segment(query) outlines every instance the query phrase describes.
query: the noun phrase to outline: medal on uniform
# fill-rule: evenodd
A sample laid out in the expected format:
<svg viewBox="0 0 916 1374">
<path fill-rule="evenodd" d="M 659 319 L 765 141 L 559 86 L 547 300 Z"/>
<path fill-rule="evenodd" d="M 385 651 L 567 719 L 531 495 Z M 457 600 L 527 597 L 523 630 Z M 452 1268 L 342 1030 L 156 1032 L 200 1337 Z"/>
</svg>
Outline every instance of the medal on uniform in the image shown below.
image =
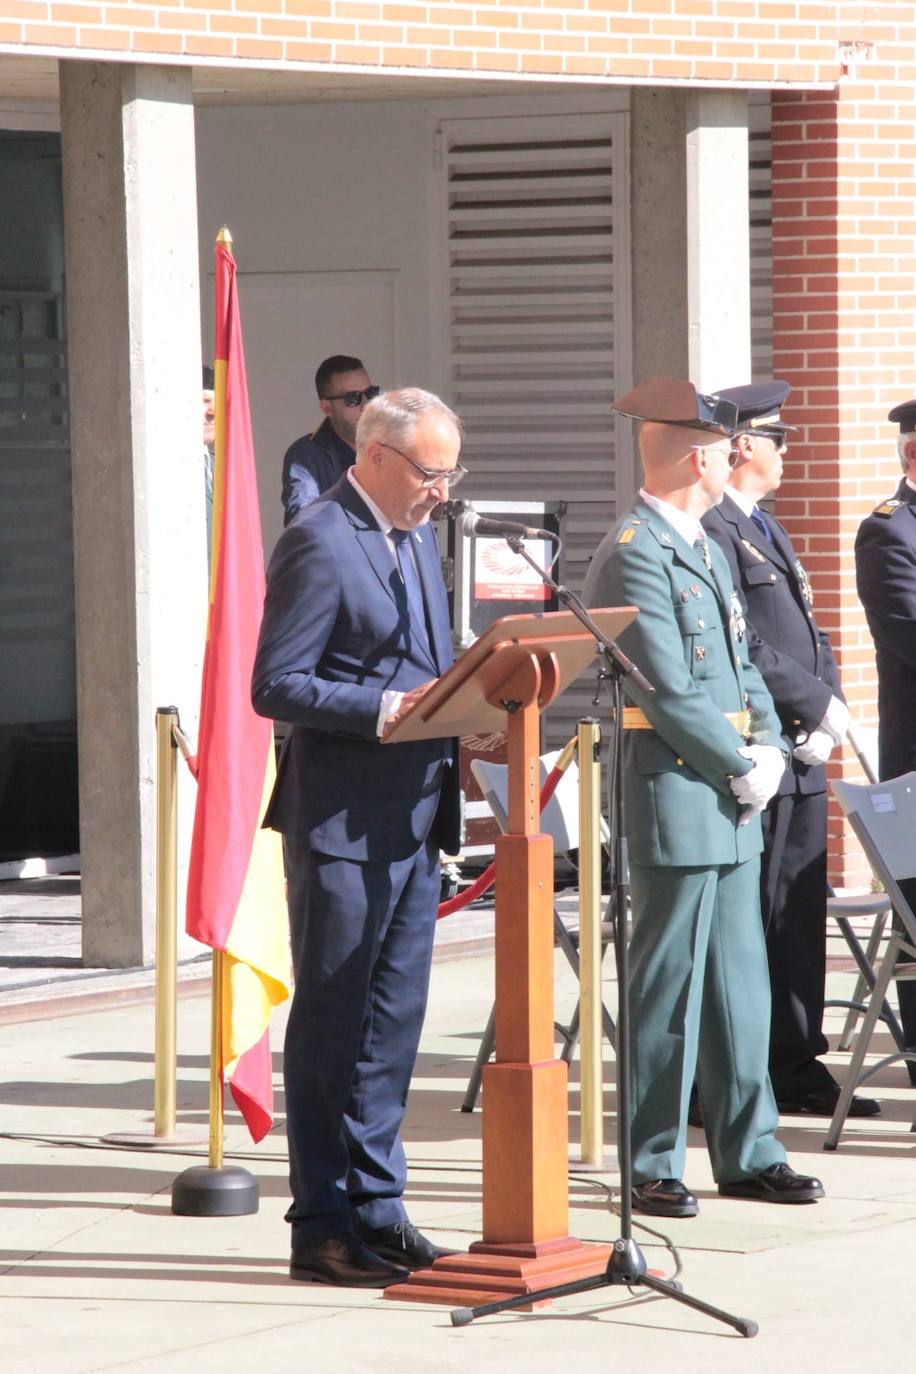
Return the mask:
<svg viewBox="0 0 916 1374">
<path fill-rule="evenodd" d="M 813 592 L 808 575 L 800 560 L 795 559 L 795 570 L 800 586 L 803 598 L 809 607 L 813 607 Z"/>
<path fill-rule="evenodd" d="M 733 638 L 738 642 L 743 641 L 746 631 L 746 620 L 740 600 L 736 592 L 732 590 L 731 597 L 731 613 L 729 623 Z"/>
<path fill-rule="evenodd" d="M 742 539 L 741 541 L 743 545 L 751 554 L 755 558 L 759 561 L 764 562 L 766 561 L 765 557 L 748 539 Z"/>
</svg>

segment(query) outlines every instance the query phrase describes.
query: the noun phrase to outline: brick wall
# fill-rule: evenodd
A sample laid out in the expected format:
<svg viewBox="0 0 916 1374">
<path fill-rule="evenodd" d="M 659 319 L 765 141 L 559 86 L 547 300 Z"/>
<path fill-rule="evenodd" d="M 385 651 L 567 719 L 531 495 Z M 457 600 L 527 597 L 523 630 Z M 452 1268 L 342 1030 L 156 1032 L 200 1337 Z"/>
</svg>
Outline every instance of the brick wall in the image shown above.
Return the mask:
<svg viewBox="0 0 916 1374">
<path fill-rule="evenodd" d="M 0 51 L 21 45 L 40 50 L 78 49 L 109 54 L 296 62 L 517 74 L 675 81 L 831 83 L 838 75 L 838 40 L 856 37 L 861 6 L 848 0 L 569 0 L 430 0 L 132 0 L 98 4 L 90 0 L 0 0 Z"/>
<path fill-rule="evenodd" d="M 794 383 L 787 417 L 803 427 L 791 446 L 776 509 L 790 529 L 815 583 L 818 620 L 830 631 L 840 659 L 844 685 L 854 713 L 866 723 L 877 724 L 876 681 L 872 643 L 856 596 L 853 545 L 858 524 L 879 500 L 892 494 L 901 476 L 895 448 L 896 429 L 885 417 L 896 402 L 916 396 L 916 245 L 909 187 L 916 155 L 916 124 L 908 66 L 916 40 L 912 6 L 880 6 L 905 21 L 878 36 L 877 59 L 860 67 L 856 79 L 842 82 L 837 95 L 817 92 L 773 95 L 774 371 Z M 867 878 L 864 860 L 837 816 L 832 819 L 831 863 L 834 880 L 850 884 Z M 847 760 L 845 771 L 854 780 L 862 780 L 859 766 Z"/>
</svg>

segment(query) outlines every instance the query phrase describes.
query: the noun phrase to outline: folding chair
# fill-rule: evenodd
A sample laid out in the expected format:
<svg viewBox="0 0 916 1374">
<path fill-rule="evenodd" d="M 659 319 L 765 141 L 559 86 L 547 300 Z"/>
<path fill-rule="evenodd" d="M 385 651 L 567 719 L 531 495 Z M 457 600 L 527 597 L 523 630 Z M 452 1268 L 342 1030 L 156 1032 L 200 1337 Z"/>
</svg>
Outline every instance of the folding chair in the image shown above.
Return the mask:
<svg viewBox="0 0 916 1374">
<path fill-rule="evenodd" d="M 556 852 L 568 852 L 579 847 L 578 815 L 578 768 L 574 761 L 562 776 L 555 791 L 541 814 L 540 830 L 552 837 Z M 476 759 L 471 762 L 472 772 L 501 830 L 505 833 L 508 825 L 508 770 L 506 766 Z M 495 1041 L 495 1005 L 491 1011 L 469 1079 L 461 1111 L 473 1112 L 479 1091 L 483 1068 L 493 1053 Z M 579 978 L 578 929 L 567 928 L 554 907 L 554 942 L 561 948 L 577 979 Z M 577 1001 L 570 1025 L 555 1024 L 563 1044 L 561 1058 L 569 1064 L 579 1038 L 580 1005 Z M 614 1023 L 606 1007 L 602 1004 L 602 1021 L 605 1035 L 613 1049 L 615 1043 Z M 540 784 L 541 788 L 560 753 L 540 756 Z M 602 956 L 613 935 L 611 923 L 601 922 Z"/>
<path fill-rule="evenodd" d="M 862 1068 L 893 977 L 916 980 L 916 963 L 895 968 L 898 952 L 916 960 L 916 917 L 900 889 L 899 882 L 916 876 L 916 771 L 895 779 L 863 786 L 837 780 L 831 785 L 851 828 L 859 840 L 875 876 L 883 884 L 902 930 L 892 929 L 875 980 L 824 1146 L 828 1150 L 836 1149 L 854 1091 L 885 1066 L 899 1059 L 916 1063 L 916 1052 L 899 1047 L 866 1071 Z"/>
<path fill-rule="evenodd" d="M 877 958 L 891 909 L 890 899 L 884 892 L 854 893 L 839 897 L 831 892 L 827 900 L 827 914 L 834 919 L 856 963 L 858 975 L 851 999 L 829 999 L 825 1007 L 846 1007 L 848 1011 L 837 1049 L 845 1051 L 850 1048 L 856 1023 L 867 1007 L 866 998 L 874 989 Z M 847 738 L 869 783 L 877 783 L 877 731 L 850 720 Z M 899 1047 L 903 1048 L 903 1035 L 898 1019 L 886 1001 L 880 1013 Z M 860 924 L 872 917 L 872 926 L 864 950 L 852 921 Z"/>
</svg>

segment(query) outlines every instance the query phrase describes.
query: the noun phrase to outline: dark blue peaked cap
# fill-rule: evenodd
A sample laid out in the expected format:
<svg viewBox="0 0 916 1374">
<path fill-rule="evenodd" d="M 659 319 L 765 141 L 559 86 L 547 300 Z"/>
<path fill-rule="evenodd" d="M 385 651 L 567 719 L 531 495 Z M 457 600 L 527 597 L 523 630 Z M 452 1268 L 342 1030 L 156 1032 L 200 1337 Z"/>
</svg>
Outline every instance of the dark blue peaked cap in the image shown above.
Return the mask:
<svg viewBox="0 0 916 1374">
<path fill-rule="evenodd" d="M 896 405 L 888 414 L 888 420 L 899 424 L 900 432 L 905 433 L 916 432 L 916 399 Z"/>
<path fill-rule="evenodd" d="M 779 412 L 791 389 L 789 383 L 778 379 L 722 389 L 716 394 L 734 403 L 738 410 L 736 432 L 758 433 L 771 437 L 781 437 L 785 431 L 796 429 L 782 420 Z"/>
<path fill-rule="evenodd" d="M 619 413 L 643 420 L 689 428 L 707 430 L 729 436 L 735 433 L 737 409 L 734 403 L 716 394 L 701 394 L 688 380 L 662 377 L 644 382 L 613 403 L 612 408 Z"/>
</svg>

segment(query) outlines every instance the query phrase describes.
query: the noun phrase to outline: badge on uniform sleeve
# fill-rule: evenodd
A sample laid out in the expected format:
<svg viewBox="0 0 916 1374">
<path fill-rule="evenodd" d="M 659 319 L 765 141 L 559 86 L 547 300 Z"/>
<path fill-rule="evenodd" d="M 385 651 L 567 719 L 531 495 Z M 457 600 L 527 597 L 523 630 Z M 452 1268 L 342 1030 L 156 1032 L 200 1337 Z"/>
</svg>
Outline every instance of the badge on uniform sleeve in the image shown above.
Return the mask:
<svg viewBox="0 0 916 1374">
<path fill-rule="evenodd" d="M 795 559 L 795 570 L 802 594 L 804 600 L 809 607 L 813 607 L 813 592 L 808 575 L 800 560 Z"/>
<path fill-rule="evenodd" d="M 892 498 L 879 505 L 873 512 L 873 514 L 881 517 L 888 518 L 894 514 L 896 510 L 906 503 L 896 498 Z"/>
</svg>

